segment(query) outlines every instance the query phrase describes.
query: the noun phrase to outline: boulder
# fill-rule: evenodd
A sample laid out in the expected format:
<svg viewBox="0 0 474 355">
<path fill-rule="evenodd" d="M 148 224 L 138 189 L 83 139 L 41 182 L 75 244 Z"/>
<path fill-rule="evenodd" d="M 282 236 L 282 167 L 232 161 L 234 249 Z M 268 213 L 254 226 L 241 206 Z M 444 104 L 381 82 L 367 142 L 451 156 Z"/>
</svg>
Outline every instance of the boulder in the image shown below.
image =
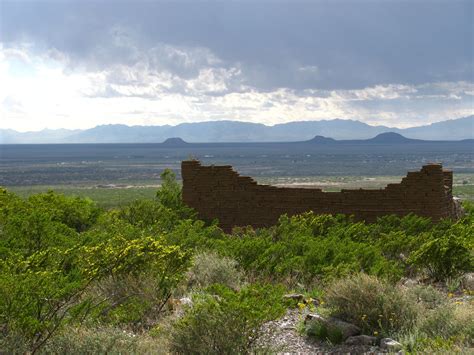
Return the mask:
<svg viewBox="0 0 474 355">
<path fill-rule="evenodd" d="M 342 337 L 344 340 L 352 336 L 359 335 L 361 331 L 360 328 L 355 325 L 341 320 L 336 318 L 332 317 L 326 319 L 320 315 L 312 313 L 306 315 L 304 323 L 307 324 L 311 322 L 319 322 L 329 328 L 338 329 L 341 333 Z"/>
<path fill-rule="evenodd" d="M 402 350 L 403 347 L 402 344 L 390 338 L 382 338 L 380 342 L 380 348 L 392 352 L 397 352 L 401 350 Z"/>
<path fill-rule="evenodd" d="M 348 345 L 354 345 L 356 346 L 361 345 L 365 345 L 369 346 L 371 345 L 375 345 L 377 341 L 377 338 L 372 336 L 364 335 L 360 335 L 356 336 L 351 336 L 346 339 L 345 344 Z"/>
<path fill-rule="evenodd" d="M 348 337 L 358 335 L 361 333 L 361 329 L 355 325 L 335 318 L 329 318 L 328 320 L 328 324 L 337 328 L 342 332 L 343 339 L 347 339 Z"/>
<path fill-rule="evenodd" d="M 310 322 L 315 321 L 325 321 L 325 318 L 318 314 L 312 313 L 308 313 L 305 318 L 304 323 L 307 324 Z"/>
</svg>

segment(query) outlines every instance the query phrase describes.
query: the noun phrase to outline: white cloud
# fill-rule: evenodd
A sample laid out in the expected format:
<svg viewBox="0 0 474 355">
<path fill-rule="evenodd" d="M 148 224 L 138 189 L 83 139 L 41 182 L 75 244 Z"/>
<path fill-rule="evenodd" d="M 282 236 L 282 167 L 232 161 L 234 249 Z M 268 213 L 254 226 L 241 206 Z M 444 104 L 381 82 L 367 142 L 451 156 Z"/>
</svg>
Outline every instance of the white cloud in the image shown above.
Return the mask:
<svg viewBox="0 0 474 355">
<path fill-rule="evenodd" d="M 22 131 L 50 128 L 89 128 L 100 124 L 119 123 L 131 125 L 174 124 L 186 122 L 228 119 L 273 124 L 298 120 L 311 120 L 341 118 L 357 119 L 367 123 L 403 127 L 414 126 L 473 114 L 473 102 L 474 84 L 466 81 L 430 83 L 419 85 L 406 85 L 396 84 L 378 85 L 357 90 L 320 90 L 316 88 L 304 90 L 281 88 L 270 91 L 262 91 L 244 84 L 246 73 L 238 63 L 226 64 L 207 49 L 176 47 L 162 44 L 153 48 L 147 53 L 136 54 L 140 58 L 131 64 L 114 64 L 106 68 L 71 67 L 69 57 L 55 49 L 50 49 L 42 54 L 36 54 L 27 45 L 16 48 L 0 48 L 0 128 L 10 128 Z M 126 39 L 117 35 L 117 41 L 124 46 L 130 46 Z M 302 71 L 317 74 L 317 68 L 303 67 Z"/>
</svg>

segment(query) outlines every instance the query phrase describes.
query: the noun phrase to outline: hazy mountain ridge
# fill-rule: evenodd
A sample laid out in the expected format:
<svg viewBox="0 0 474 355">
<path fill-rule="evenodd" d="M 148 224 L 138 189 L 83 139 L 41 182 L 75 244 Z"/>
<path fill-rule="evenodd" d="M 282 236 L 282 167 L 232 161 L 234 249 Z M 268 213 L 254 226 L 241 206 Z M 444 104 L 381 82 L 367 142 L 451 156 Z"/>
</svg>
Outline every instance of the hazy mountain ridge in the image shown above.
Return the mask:
<svg viewBox="0 0 474 355">
<path fill-rule="evenodd" d="M 363 139 L 370 139 L 381 133 L 391 132 L 400 134 L 407 138 L 427 140 L 461 140 L 474 138 L 474 115 L 462 118 L 439 122 L 428 125 L 404 129 L 392 128 L 384 126 L 372 126 L 359 121 L 338 119 L 315 121 L 301 121 L 267 126 L 262 124 L 234 121 L 216 121 L 193 123 L 185 123 L 174 126 L 168 125 L 156 126 L 101 125 L 87 130 L 68 130 L 64 129 L 22 133 L 11 130 L 0 130 L 0 143 L 6 144 L 27 143 L 159 143 L 173 137 L 179 137 L 187 142 L 271 142 L 300 141 L 311 140 L 316 136 L 320 136 L 340 140 Z"/>
</svg>

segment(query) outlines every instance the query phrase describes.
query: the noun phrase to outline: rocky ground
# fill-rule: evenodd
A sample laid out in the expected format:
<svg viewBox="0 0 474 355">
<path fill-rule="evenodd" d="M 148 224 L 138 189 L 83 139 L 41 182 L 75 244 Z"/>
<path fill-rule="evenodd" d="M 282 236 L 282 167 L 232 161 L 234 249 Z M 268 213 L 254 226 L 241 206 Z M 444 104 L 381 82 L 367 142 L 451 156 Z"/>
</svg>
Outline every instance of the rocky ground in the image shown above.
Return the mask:
<svg viewBox="0 0 474 355">
<path fill-rule="evenodd" d="M 259 345 L 270 348 L 280 354 L 377 354 L 387 352 L 378 346 L 356 345 L 350 345 L 344 344 L 338 345 L 334 345 L 316 340 L 308 337 L 298 331 L 307 315 L 307 312 L 296 309 L 289 309 L 283 318 L 266 323 L 262 330 L 263 334 L 260 340 Z"/>
<path fill-rule="evenodd" d="M 360 335 L 360 329 L 353 325 L 334 318 L 325 318 L 315 313 L 311 313 L 306 307 L 302 309 L 296 308 L 288 309 L 284 316 L 276 320 L 265 323 L 262 329 L 262 335 L 259 340 L 258 345 L 263 348 L 279 354 L 366 354 L 395 353 L 401 349 L 401 344 L 391 339 L 387 338 L 378 341 L 373 337 L 365 335 Z M 308 337 L 304 331 L 305 325 L 312 321 L 320 321 L 330 326 L 335 326 L 342 330 L 344 340 L 342 344 L 334 344 L 318 340 L 314 337 Z M 460 288 L 456 292 L 450 293 L 445 284 L 440 283 L 431 285 L 448 296 L 451 302 L 458 304 L 473 302 L 473 293 L 467 293 Z M 465 289 L 474 290 L 474 273 L 468 273 L 462 278 L 461 282 Z M 305 303 L 303 295 L 291 294 L 284 297 Z M 419 284 L 417 280 L 407 279 L 403 284 L 408 287 Z"/>
</svg>

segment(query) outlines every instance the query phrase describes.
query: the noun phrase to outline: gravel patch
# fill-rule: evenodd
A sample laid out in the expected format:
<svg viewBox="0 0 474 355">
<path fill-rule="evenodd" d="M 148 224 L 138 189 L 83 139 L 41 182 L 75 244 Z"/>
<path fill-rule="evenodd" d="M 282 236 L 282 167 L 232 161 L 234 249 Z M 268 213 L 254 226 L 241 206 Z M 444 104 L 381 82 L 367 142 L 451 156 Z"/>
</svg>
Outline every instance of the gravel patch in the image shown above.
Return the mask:
<svg viewBox="0 0 474 355">
<path fill-rule="evenodd" d="M 258 345 L 266 348 L 270 348 L 272 352 L 279 354 L 376 354 L 385 352 L 377 346 L 353 346 L 341 344 L 342 345 L 332 345 L 303 335 L 298 332 L 298 328 L 304 319 L 306 312 L 301 312 L 297 309 L 289 309 L 285 315 L 279 319 L 265 323 L 262 329 L 262 336 L 259 340 Z"/>
</svg>

